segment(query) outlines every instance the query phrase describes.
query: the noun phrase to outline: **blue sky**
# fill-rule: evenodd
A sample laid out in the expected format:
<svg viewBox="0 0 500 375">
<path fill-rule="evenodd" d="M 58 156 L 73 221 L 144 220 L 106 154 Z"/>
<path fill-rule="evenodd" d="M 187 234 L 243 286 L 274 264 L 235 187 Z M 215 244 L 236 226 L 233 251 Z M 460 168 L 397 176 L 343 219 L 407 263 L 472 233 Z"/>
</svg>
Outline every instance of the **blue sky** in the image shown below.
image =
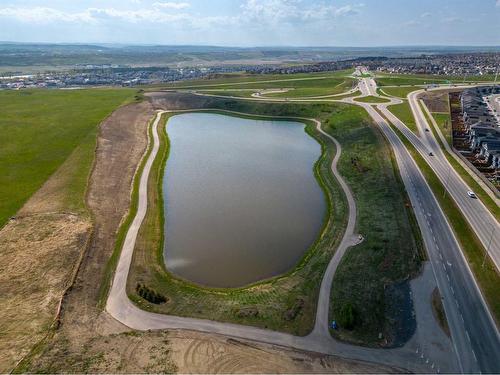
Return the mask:
<svg viewBox="0 0 500 375">
<path fill-rule="evenodd" d="M 65 0 L 0 0 L 0 41 L 42 42 L 119 43 L 162 44 L 193 44 L 235 46 L 374 46 L 409 45 L 500 45 L 500 0 L 272 0 Z"/>
</svg>

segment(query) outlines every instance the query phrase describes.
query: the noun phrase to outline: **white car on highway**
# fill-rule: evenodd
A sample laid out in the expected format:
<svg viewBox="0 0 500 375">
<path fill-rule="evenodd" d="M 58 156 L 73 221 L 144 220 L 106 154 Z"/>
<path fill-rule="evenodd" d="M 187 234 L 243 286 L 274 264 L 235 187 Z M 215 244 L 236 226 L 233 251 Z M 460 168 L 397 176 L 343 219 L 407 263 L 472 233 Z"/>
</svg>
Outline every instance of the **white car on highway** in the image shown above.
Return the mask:
<svg viewBox="0 0 500 375">
<path fill-rule="evenodd" d="M 469 197 L 477 199 L 477 197 L 475 193 L 471 191 L 468 191 L 467 193 Z"/>
</svg>

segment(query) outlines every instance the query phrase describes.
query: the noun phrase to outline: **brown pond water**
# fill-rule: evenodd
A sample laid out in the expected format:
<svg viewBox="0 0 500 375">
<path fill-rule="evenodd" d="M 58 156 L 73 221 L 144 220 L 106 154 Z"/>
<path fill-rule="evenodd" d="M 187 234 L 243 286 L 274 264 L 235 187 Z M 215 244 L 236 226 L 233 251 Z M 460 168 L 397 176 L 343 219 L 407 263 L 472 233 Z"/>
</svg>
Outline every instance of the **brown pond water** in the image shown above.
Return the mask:
<svg viewBox="0 0 500 375">
<path fill-rule="evenodd" d="M 304 124 L 298 122 L 245 119 L 217 114 L 201 113 L 187 113 L 172 117 L 167 124 L 167 131 L 170 141 L 170 150 L 163 181 L 165 220 L 165 243 L 164 256 L 167 269 L 176 275 L 193 282 L 212 287 L 237 287 L 280 274 L 292 269 L 320 233 L 326 207 L 325 196 L 312 172 L 314 164 L 321 154 L 321 146 L 304 131 Z"/>
</svg>

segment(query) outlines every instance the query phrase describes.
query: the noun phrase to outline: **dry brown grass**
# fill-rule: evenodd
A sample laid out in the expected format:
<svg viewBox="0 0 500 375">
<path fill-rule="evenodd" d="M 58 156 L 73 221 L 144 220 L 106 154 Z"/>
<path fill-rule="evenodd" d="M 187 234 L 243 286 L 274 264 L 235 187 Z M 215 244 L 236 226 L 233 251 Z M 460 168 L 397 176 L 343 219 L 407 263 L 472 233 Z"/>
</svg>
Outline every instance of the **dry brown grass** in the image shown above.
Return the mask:
<svg viewBox="0 0 500 375">
<path fill-rule="evenodd" d="M 91 226 L 89 220 L 76 215 L 66 214 L 36 214 L 11 220 L 0 232 L 0 306 L 2 306 L 0 317 L 0 372 L 9 371 L 19 359 L 28 353 L 32 346 L 46 335 L 48 326 L 53 322 L 62 294 L 69 284 L 73 270 L 88 237 Z"/>
</svg>

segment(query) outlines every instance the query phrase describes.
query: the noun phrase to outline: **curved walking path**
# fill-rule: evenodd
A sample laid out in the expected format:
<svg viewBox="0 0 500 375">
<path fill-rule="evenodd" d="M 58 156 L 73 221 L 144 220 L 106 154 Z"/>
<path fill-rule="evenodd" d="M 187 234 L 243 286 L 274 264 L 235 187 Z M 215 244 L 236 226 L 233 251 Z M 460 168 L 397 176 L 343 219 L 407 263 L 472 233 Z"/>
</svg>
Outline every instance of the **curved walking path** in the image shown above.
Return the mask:
<svg viewBox="0 0 500 375">
<path fill-rule="evenodd" d="M 151 151 L 140 177 L 137 212 L 127 233 L 106 305 L 106 311 L 117 320 L 129 327 L 138 330 L 183 329 L 220 334 L 237 338 L 331 355 L 337 355 L 347 358 L 385 364 L 401 368 L 409 368 L 415 371 L 427 371 L 428 367 L 419 362 L 413 351 L 406 348 L 380 350 L 355 346 L 336 341 L 330 335 L 328 321 L 330 293 L 333 277 L 342 257 L 348 248 L 359 243 L 359 237 L 354 234 L 356 219 L 356 206 L 353 195 L 337 169 L 337 164 L 341 154 L 341 144 L 321 128 L 321 123 L 315 119 L 296 118 L 298 119 L 315 121 L 317 131 L 330 139 L 336 145 L 336 153 L 330 169 L 346 195 L 349 209 L 348 222 L 343 238 L 328 266 L 321 284 L 314 329 L 308 336 L 300 337 L 266 329 L 202 319 L 175 316 L 153 313 L 142 310 L 132 303 L 128 297 L 126 290 L 127 279 L 130 268 L 137 235 L 147 210 L 147 183 L 153 162 L 159 150 L 158 126 L 162 114 L 168 111 L 159 111 L 152 125 L 153 138 L 148 140 L 148 147 Z"/>
</svg>

